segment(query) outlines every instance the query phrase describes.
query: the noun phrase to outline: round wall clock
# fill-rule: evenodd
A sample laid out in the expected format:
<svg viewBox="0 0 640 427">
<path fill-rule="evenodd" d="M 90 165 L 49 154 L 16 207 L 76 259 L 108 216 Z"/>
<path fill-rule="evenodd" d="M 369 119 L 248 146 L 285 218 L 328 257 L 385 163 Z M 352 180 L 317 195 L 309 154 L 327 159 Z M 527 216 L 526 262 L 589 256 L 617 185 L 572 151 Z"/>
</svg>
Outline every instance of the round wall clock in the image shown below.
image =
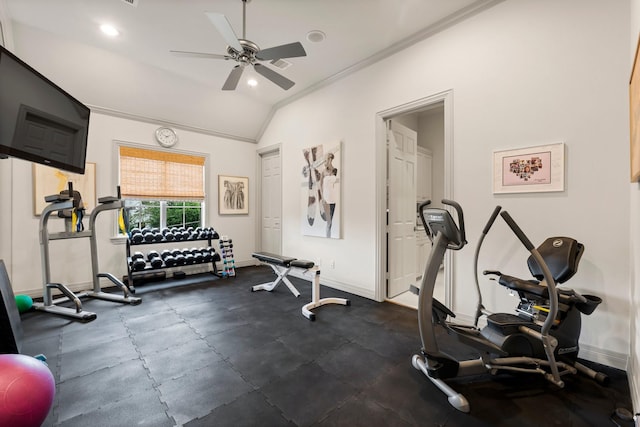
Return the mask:
<svg viewBox="0 0 640 427">
<path fill-rule="evenodd" d="M 159 127 L 155 132 L 155 137 L 157 141 L 160 145 L 164 147 L 169 148 L 175 145 L 178 141 L 178 136 L 174 130 L 168 127 Z"/>
</svg>

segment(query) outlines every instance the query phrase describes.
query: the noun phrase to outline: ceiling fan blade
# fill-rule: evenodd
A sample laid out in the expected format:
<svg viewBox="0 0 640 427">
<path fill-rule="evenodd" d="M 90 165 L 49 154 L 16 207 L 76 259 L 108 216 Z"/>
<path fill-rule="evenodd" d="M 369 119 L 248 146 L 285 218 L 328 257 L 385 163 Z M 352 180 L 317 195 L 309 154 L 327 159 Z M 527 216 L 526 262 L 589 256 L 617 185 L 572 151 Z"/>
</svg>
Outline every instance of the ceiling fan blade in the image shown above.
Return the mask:
<svg viewBox="0 0 640 427">
<path fill-rule="evenodd" d="M 242 74 L 244 69 L 244 67 L 240 65 L 236 65 L 232 70 L 229 75 L 222 88 L 222 90 L 235 90 Z"/>
<path fill-rule="evenodd" d="M 197 58 L 218 59 L 231 59 L 231 57 L 226 55 L 217 54 L 201 52 L 180 51 L 174 50 L 169 51 L 175 55 L 189 57 Z"/>
<path fill-rule="evenodd" d="M 254 68 L 257 73 L 260 74 L 285 90 L 290 89 L 295 83 L 269 68 L 264 66 L 260 64 L 254 64 Z"/>
<path fill-rule="evenodd" d="M 287 44 L 261 50 L 255 56 L 260 60 L 269 60 L 286 58 L 299 57 L 306 56 L 306 52 L 300 42 L 296 42 Z"/>
<path fill-rule="evenodd" d="M 204 12 L 222 36 L 228 45 L 235 49 L 237 51 L 242 53 L 243 49 L 231 25 L 225 15 L 220 14 L 216 13 Z"/>
</svg>

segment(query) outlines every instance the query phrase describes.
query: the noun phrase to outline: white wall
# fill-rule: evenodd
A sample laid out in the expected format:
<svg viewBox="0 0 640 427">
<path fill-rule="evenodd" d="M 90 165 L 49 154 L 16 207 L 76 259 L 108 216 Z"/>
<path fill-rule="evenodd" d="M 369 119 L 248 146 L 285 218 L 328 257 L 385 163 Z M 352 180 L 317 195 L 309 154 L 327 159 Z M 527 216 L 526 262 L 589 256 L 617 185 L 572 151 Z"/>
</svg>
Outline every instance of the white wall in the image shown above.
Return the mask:
<svg viewBox="0 0 640 427">
<path fill-rule="evenodd" d="M 201 153 L 208 155 L 207 183 L 207 226 L 213 226 L 218 232 L 234 239 L 234 254 L 238 264 L 253 263 L 251 256 L 255 243 L 253 207 L 255 195 L 250 183 L 255 182 L 255 144 L 230 140 L 178 129 L 180 141 L 174 148 L 178 151 Z M 11 209 L 11 255 L 11 279 L 15 293 L 42 294 L 42 274 L 38 233 L 39 218 L 33 215 L 32 163 L 13 158 L 13 170 L 11 174 L 11 188 L 9 194 L 0 194 L 0 199 L 12 201 L 6 207 Z M 116 195 L 117 177 L 117 160 L 114 140 L 159 148 L 152 138 L 157 125 L 100 114 L 92 113 L 90 123 L 87 162 L 96 162 L 96 197 Z M 64 283 L 74 289 L 88 289 L 91 285 L 91 275 L 88 238 L 50 242 L 52 281 Z M 115 233 L 115 213 L 105 211 L 97 219 L 98 250 L 101 272 L 108 272 L 120 277 L 126 273 L 125 246 L 110 239 Z M 250 214 L 246 216 L 219 216 L 217 210 L 218 174 L 250 177 L 249 200 Z M 50 229 L 54 231 L 62 229 L 63 221 L 52 217 L 49 221 Z M 84 226 L 89 226 L 87 216 Z M 153 248 L 143 247 L 147 251 Z"/>
<path fill-rule="evenodd" d="M 283 142 L 283 253 L 312 259 L 336 257 L 336 270 L 323 269 L 323 276 L 334 285 L 347 284 L 364 296 L 375 292 L 376 234 L 376 175 L 385 171 L 374 170 L 376 150 L 375 113 L 450 89 L 453 89 L 454 197 L 465 209 L 469 242 L 474 243 L 494 205 L 502 204 L 537 244 L 550 235 L 572 235 L 587 247 L 579 272 L 569 284 L 582 292 L 600 295 L 605 301 L 593 315 L 585 318 L 581 346 L 583 356 L 625 368 L 629 352 L 629 207 L 627 167 L 628 159 L 628 115 L 627 84 L 629 65 L 629 6 L 627 2 L 514 0 L 500 4 L 429 39 L 278 110 L 258 145 L 263 146 Z M 300 235 L 299 185 L 302 147 L 339 139 L 344 140 L 343 195 L 344 238 L 340 241 L 305 237 Z M 562 193 L 492 195 L 492 150 L 564 142 L 567 148 L 566 189 Z M 526 275 L 526 253 L 503 223 L 496 225 L 486 242 L 480 265 Z M 471 316 L 474 302 L 464 295 L 472 280 L 472 247 L 456 254 L 454 274 L 454 311 Z M 493 309 L 511 310 L 516 302 L 493 284 L 486 284 L 486 305 Z M 612 214 L 612 220 L 603 222 L 603 214 Z"/>
<path fill-rule="evenodd" d="M 630 238 L 631 246 L 630 257 L 631 283 L 629 297 L 633 308 L 630 314 L 630 361 L 628 370 L 630 381 L 630 385 L 635 412 L 640 411 L 640 341 L 637 336 L 640 332 L 640 314 L 637 309 L 640 305 L 640 225 L 638 220 L 640 216 L 640 184 L 633 182 L 630 186 Z M 640 0 L 631 0 L 631 23 L 629 56 L 630 58 L 629 77 L 640 33 Z"/>
</svg>

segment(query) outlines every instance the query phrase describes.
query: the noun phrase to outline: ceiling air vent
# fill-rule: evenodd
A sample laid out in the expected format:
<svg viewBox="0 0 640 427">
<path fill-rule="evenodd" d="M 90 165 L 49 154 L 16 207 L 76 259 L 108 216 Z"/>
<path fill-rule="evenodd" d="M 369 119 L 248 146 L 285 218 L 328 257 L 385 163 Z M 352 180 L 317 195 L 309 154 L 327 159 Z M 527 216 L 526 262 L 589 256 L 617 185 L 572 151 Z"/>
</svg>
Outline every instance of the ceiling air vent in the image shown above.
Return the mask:
<svg viewBox="0 0 640 427">
<path fill-rule="evenodd" d="M 130 5 L 137 8 L 139 0 L 121 0 L 125 3 Z"/>
<path fill-rule="evenodd" d="M 283 59 L 276 59 L 269 62 L 271 63 L 271 64 L 278 68 L 283 70 L 291 66 L 293 64 Z"/>
</svg>

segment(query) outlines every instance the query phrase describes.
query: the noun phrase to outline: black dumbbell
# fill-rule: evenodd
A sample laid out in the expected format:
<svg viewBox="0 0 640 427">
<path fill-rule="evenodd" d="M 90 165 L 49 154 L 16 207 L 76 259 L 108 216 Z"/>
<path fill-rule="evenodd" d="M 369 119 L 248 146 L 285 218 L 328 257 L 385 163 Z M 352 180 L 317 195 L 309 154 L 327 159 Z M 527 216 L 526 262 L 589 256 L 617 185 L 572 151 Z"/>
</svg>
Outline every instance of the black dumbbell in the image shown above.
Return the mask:
<svg viewBox="0 0 640 427">
<path fill-rule="evenodd" d="M 150 243 L 154 241 L 154 234 L 150 232 L 147 232 L 147 233 L 143 235 L 143 239 L 145 242 Z"/>
<path fill-rule="evenodd" d="M 137 259 L 133 260 L 131 266 L 134 271 L 139 271 L 143 270 L 146 266 L 146 262 L 145 261 L 143 258 L 135 258 Z"/>
<path fill-rule="evenodd" d="M 189 254 L 185 255 L 185 261 L 186 265 L 191 265 L 195 263 L 195 258 L 191 253 L 187 253 Z"/>
<path fill-rule="evenodd" d="M 174 241 L 175 239 L 175 234 L 174 236 L 173 232 L 167 232 L 164 236 L 164 237 L 166 241 Z"/>
<path fill-rule="evenodd" d="M 135 244 L 139 244 L 139 243 L 143 242 L 143 234 L 142 236 L 141 232 L 137 232 L 130 235 L 130 241 Z"/>
<path fill-rule="evenodd" d="M 151 259 L 150 262 L 151 267 L 155 269 L 160 268 L 163 266 L 163 260 L 159 256 Z"/>
<path fill-rule="evenodd" d="M 185 256 L 181 253 L 177 254 L 179 255 L 174 255 L 174 257 L 176 261 L 176 265 L 183 266 L 181 265 L 185 265 L 186 261 Z"/>
<path fill-rule="evenodd" d="M 165 266 L 170 267 L 172 267 L 176 265 L 176 258 L 171 255 L 167 255 L 169 256 L 164 257 L 164 260 Z"/>
<path fill-rule="evenodd" d="M 133 261 L 137 259 L 144 259 L 145 257 L 143 253 L 139 251 L 135 251 L 131 256 L 132 261 Z"/>
<path fill-rule="evenodd" d="M 167 249 L 166 249 L 162 251 L 160 255 L 162 259 L 164 259 L 168 256 L 171 256 L 172 254 L 171 250 Z"/>
<path fill-rule="evenodd" d="M 160 256 L 160 255 L 156 250 L 152 250 L 147 253 L 147 260 L 150 261 L 154 258 L 159 258 Z"/>
<path fill-rule="evenodd" d="M 204 260 L 204 256 L 202 252 L 196 252 L 193 256 L 195 260 L 195 263 L 202 263 Z"/>
<path fill-rule="evenodd" d="M 172 251 L 172 255 L 175 257 L 182 254 L 182 251 L 178 249 L 173 249 Z"/>
</svg>

